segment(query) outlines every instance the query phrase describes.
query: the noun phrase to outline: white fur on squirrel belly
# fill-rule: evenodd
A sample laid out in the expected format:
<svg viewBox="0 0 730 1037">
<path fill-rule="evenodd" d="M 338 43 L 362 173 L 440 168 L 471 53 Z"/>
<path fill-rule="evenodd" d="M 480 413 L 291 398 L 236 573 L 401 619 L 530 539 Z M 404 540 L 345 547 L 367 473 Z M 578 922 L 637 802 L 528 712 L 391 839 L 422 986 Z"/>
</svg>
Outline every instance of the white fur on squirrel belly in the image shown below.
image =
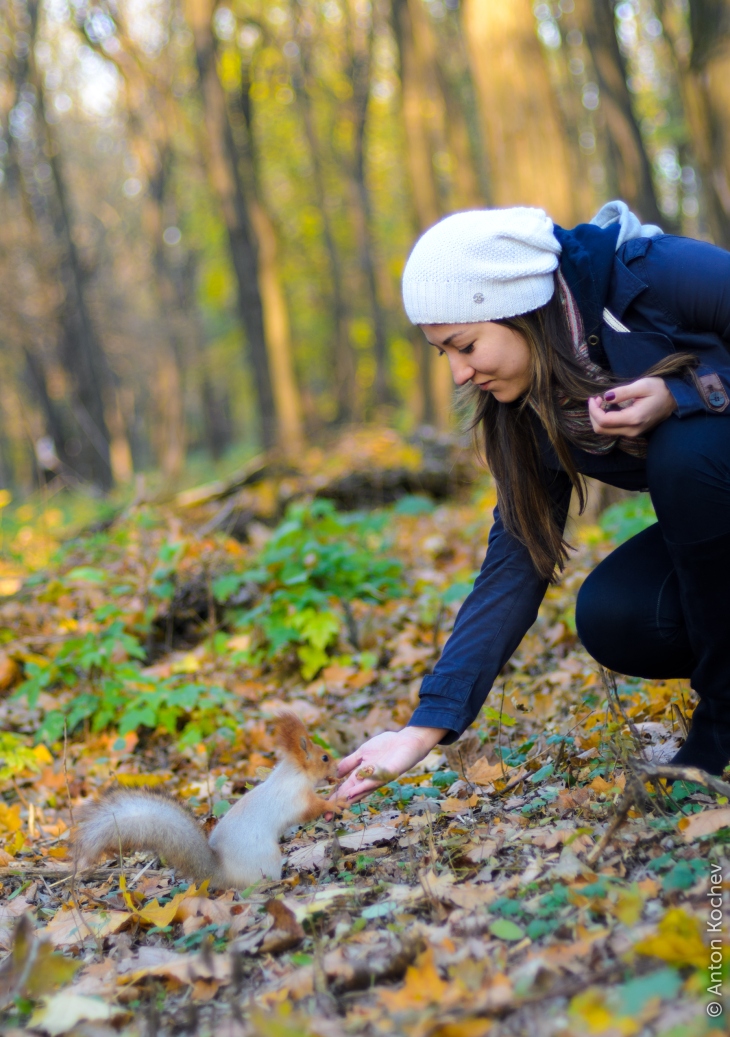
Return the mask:
<svg viewBox="0 0 730 1037">
<path fill-rule="evenodd" d="M 284 759 L 266 781 L 241 797 L 217 824 L 208 842 L 200 825 L 182 804 L 165 794 L 145 789 L 116 789 L 84 808 L 74 839 L 74 856 L 77 869 L 86 870 L 104 853 L 141 850 L 154 852 L 180 873 L 200 882 L 207 878 L 217 888 L 246 888 L 263 879 L 280 879 L 282 863 L 278 840 L 287 829 L 302 820 L 302 807 L 313 784 L 294 762 Z"/>
</svg>

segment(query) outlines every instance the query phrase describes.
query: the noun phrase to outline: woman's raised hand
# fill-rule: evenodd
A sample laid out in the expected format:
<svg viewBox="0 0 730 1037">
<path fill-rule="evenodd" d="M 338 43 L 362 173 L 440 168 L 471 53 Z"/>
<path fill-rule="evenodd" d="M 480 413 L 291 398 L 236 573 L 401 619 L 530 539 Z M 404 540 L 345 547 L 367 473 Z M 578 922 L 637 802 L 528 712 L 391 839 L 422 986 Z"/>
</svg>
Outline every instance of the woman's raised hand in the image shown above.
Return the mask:
<svg viewBox="0 0 730 1037">
<path fill-rule="evenodd" d="M 647 377 L 609 391 L 602 395 L 588 399 L 589 413 L 594 431 L 602 434 L 632 438 L 639 437 L 670 416 L 676 408 L 676 402 L 664 380 L 659 377 Z M 622 405 L 621 409 L 611 410 L 606 408 Z"/>
<path fill-rule="evenodd" d="M 347 778 L 331 797 L 353 802 L 368 792 L 396 778 L 426 757 L 446 733 L 444 729 L 410 726 L 396 732 L 384 732 L 368 740 L 353 753 L 338 762 L 338 776 Z"/>
</svg>

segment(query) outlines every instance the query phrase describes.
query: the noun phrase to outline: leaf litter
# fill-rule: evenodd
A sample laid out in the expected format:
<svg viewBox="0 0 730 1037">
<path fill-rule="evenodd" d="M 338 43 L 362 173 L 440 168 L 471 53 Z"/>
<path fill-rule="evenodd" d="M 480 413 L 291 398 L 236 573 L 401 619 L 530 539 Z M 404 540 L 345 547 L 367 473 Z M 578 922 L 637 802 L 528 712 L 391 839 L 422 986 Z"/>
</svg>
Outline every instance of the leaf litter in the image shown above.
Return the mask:
<svg viewBox="0 0 730 1037">
<path fill-rule="evenodd" d="M 282 705 L 295 710 L 323 746 L 344 755 L 369 736 L 403 726 L 415 705 L 421 677 L 434 666 L 485 550 L 495 491 L 483 476 L 443 503 L 415 494 L 374 512 L 343 512 L 307 495 L 309 458 L 298 476 L 276 474 L 236 493 L 236 508 L 260 516 L 235 540 L 221 528 L 222 489 L 165 505 L 135 504 L 106 528 L 12 562 L 25 583 L 0 605 L 1 682 L 0 793 L 0 1005 L 3 1033 L 300 1035 L 405 1034 L 421 1037 L 670 1033 L 680 1037 L 726 1032 L 705 1010 L 710 982 L 709 901 L 730 879 L 730 786 L 701 774 L 668 774 L 666 763 L 683 737 L 693 695 L 682 681 L 650 682 L 603 674 L 578 644 L 571 615 L 580 580 L 614 545 L 600 526 L 576 525 L 574 556 L 469 732 L 330 822 L 320 820 L 286 834 L 284 879 L 242 891 L 211 892 L 180 881 L 162 862 L 140 853 L 105 862 L 75 879 L 69 872 L 69 839 L 75 808 L 113 783 L 162 788 L 181 797 L 208 828 L 275 765 L 271 720 Z M 384 465 L 399 445 L 388 432 L 384 442 L 349 441 L 346 460 L 327 460 L 335 475 L 355 464 Z"/>
</svg>

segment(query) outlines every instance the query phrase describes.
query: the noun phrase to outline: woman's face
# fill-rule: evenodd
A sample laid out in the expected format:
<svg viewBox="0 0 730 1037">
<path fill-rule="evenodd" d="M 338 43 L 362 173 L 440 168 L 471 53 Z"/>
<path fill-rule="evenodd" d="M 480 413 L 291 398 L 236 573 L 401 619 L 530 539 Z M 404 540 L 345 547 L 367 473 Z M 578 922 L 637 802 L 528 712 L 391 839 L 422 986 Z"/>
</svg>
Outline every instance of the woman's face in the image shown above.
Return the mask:
<svg viewBox="0 0 730 1037">
<path fill-rule="evenodd" d="M 530 350 L 525 340 L 517 331 L 494 322 L 478 322 L 469 324 L 439 324 L 421 325 L 427 340 L 448 358 L 455 384 L 459 387 L 470 381 L 483 391 L 492 393 L 499 402 L 507 403 L 515 401 L 528 390 L 531 380 Z"/>
</svg>

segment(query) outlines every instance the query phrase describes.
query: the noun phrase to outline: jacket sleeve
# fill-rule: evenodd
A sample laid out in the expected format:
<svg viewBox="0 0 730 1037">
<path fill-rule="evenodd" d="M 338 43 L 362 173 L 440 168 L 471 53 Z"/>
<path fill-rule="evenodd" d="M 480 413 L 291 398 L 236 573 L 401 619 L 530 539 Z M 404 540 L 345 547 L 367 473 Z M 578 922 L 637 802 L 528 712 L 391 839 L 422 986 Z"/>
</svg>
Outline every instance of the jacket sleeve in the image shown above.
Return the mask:
<svg viewBox="0 0 730 1037">
<path fill-rule="evenodd" d="M 690 348 L 700 358 L 700 365 L 689 377 L 669 376 L 665 380 L 677 403 L 677 414 L 681 418 L 700 413 L 722 413 L 730 415 L 730 253 L 706 242 L 670 236 L 663 236 L 655 239 L 641 262 L 641 273 L 650 286 L 653 297 L 668 316 L 681 326 L 681 335 L 676 344 L 678 349 Z M 707 356 L 709 346 L 713 357 Z"/>
<path fill-rule="evenodd" d="M 420 689 L 420 702 L 408 725 L 446 728 L 447 732 L 440 744 L 451 744 L 476 718 L 497 676 L 535 620 L 549 582 L 536 572 L 526 547 L 507 532 L 496 507 L 485 560 L 472 590 L 458 612 L 452 633 L 432 674 L 425 676 Z M 549 488 L 554 513 L 563 530 L 567 516 L 572 488 L 568 475 L 560 471 L 552 473 Z"/>
</svg>

